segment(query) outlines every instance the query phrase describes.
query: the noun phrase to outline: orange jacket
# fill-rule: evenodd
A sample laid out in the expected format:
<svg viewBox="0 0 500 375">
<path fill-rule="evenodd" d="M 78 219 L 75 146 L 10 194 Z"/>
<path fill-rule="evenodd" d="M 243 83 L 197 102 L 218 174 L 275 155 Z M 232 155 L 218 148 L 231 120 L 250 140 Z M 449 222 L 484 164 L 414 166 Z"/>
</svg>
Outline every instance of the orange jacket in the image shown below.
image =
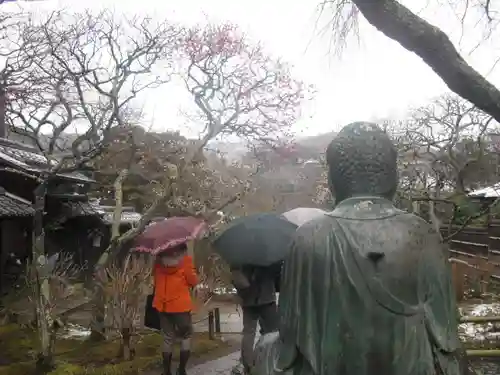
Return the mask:
<svg viewBox="0 0 500 375">
<path fill-rule="evenodd" d="M 185 256 L 181 261 L 179 265 L 172 267 L 167 267 L 160 264 L 155 264 L 154 269 L 154 274 L 155 290 L 153 303 L 153 307 L 160 312 L 175 313 L 192 311 L 194 306 L 189 289 L 194 287 L 198 284 L 198 280 L 192 258 L 191 256 Z"/>
</svg>

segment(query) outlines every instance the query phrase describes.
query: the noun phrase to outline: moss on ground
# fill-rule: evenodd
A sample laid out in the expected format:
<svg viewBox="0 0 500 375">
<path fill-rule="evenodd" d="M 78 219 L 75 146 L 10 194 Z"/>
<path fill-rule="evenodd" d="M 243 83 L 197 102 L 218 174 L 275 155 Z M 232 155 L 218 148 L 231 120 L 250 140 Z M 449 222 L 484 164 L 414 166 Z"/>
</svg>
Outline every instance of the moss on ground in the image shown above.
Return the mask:
<svg viewBox="0 0 500 375">
<path fill-rule="evenodd" d="M 88 340 L 68 339 L 59 339 L 56 343 L 55 357 L 57 368 L 48 374 L 51 375 L 135 375 L 159 365 L 160 361 L 162 338 L 158 333 L 147 333 L 141 337 L 135 347 L 135 358 L 130 361 L 121 361 L 118 357 L 120 345 L 119 340 L 96 342 L 92 342 Z M 0 375 L 29 375 L 34 373 L 35 361 L 37 350 L 37 340 L 33 330 L 22 328 L 16 325 L 0 326 Z M 193 340 L 193 356 L 202 355 L 227 345 L 219 340 L 210 340 L 205 333 L 195 333 Z M 175 350 L 174 359 L 179 351 Z"/>
</svg>

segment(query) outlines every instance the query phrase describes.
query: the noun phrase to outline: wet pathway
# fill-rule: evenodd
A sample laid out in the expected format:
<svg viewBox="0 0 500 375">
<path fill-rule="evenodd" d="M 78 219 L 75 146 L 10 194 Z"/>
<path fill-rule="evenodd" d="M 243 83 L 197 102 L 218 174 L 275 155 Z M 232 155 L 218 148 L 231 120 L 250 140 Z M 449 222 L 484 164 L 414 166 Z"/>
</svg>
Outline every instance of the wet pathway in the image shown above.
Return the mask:
<svg viewBox="0 0 500 375">
<path fill-rule="evenodd" d="M 216 375 L 214 374 L 230 375 L 234 367 L 239 364 L 240 354 L 239 350 L 225 356 L 193 367 L 189 371 L 189 375 Z M 222 307 L 220 311 L 221 323 L 221 331 L 226 338 L 227 339 L 239 341 L 241 339 L 242 325 L 242 310 L 233 305 L 228 307 Z M 197 323 L 194 327 L 195 331 L 208 331 L 208 320 L 204 320 Z M 259 330 L 257 330 L 256 340 L 258 340 L 259 334 Z"/>
<path fill-rule="evenodd" d="M 239 363 L 239 359 L 240 355 L 239 352 L 235 352 L 226 356 L 195 366 L 189 369 L 189 375 L 214 375 L 219 374 L 230 375 L 233 368 L 235 366 Z"/>
</svg>

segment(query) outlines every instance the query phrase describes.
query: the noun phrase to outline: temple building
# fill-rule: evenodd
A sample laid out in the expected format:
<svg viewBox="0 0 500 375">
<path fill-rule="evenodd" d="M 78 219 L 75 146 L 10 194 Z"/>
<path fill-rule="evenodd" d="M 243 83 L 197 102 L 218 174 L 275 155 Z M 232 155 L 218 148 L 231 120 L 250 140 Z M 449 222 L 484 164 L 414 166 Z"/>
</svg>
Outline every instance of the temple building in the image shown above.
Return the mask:
<svg viewBox="0 0 500 375">
<path fill-rule="evenodd" d="M 20 273 L 24 271 L 24 265 L 31 255 L 32 240 L 34 192 L 39 182 L 39 177 L 50 168 L 48 160 L 43 154 L 30 137 L 14 133 L 8 138 L 0 137 L 0 291 L 4 291 Z M 45 203 L 44 222 L 45 234 L 45 249 L 48 255 L 60 252 L 72 253 L 77 263 L 90 269 L 109 239 L 110 225 L 112 218 L 112 208 L 100 206 L 98 202 L 89 200 L 88 195 L 95 183 L 90 172 L 75 171 L 71 173 L 59 173 L 50 179 Z M 121 227 L 125 230 L 142 217 L 130 208 L 125 208 L 122 217 Z"/>
</svg>

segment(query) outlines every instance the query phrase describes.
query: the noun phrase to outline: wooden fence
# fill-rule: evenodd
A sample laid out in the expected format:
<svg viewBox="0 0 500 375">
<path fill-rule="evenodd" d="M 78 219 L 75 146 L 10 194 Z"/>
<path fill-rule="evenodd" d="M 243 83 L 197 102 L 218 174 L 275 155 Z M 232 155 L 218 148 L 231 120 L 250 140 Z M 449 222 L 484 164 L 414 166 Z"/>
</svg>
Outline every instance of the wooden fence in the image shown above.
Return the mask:
<svg viewBox="0 0 500 375">
<path fill-rule="evenodd" d="M 468 227 L 464 228 L 451 238 L 448 243 L 453 272 L 454 282 L 457 293 L 457 297 L 461 298 L 468 291 L 474 289 L 477 293 L 482 294 L 486 292 L 493 287 L 500 289 L 500 221 L 496 220 L 489 223 L 489 225 L 484 227 Z M 454 233 L 461 228 L 457 226 L 444 226 L 441 230 L 443 236 L 447 237 L 450 233 Z"/>
</svg>

